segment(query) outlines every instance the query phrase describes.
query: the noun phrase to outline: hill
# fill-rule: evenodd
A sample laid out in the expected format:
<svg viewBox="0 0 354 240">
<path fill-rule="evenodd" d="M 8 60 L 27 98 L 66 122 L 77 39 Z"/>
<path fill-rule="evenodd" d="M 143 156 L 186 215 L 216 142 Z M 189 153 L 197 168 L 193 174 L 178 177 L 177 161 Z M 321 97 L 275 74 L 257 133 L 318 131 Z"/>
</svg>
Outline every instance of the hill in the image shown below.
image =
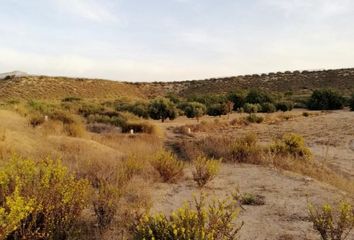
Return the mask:
<svg viewBox="0 0 354 240">
<path fill-rule="evenodd" d="M 29 74 L 25 72 L 17 71 L 11 71 L 13 72 L 1 73 L 0 75 L 0 79 L 10 78 L 12 77 L 16 77 L 29 76 Z"/>
<path fill-rule="evenodd" d="M 0 99 L 59 99 L 69 96 L 75 96 L 85 98 L 109 99 L 121 97 L 136 98 L 146 98 L 164 95 L 170 92 L 184 97 L 209 93 L 226 93 L 233 90 L 243 89 L 258 88 L 273 92 L 286 92 L 290 91 L 297 94 L 309 94 L 312 90 L 320 88 L 333 88 L 348 94 L 354 92 L 354 68 L 347 69 L 326 70 L 318 71 L 305 71 L 283 72 L 264 74 L 257 74 L 213 79 L 172 82 L 134 83 L 94 79 L 39 76 L 18 76 L 14 75 L 5 79 L 0 80 Z"/>
</svg>

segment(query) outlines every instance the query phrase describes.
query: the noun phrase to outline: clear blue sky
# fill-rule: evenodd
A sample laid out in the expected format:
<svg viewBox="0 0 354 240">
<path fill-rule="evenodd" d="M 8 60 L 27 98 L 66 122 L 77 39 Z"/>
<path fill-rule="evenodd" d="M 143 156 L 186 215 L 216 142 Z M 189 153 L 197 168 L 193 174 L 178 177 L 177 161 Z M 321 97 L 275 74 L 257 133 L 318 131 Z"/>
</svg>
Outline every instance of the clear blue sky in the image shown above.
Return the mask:
<svg viewBox="0 0 354 240">
<path fill-rule="evenodd" d="M 116 80 L 139 81 L 165 81 L 195 79 L 243 74 L 290 70 L 354 67 L 354 0 L 348 0 L 118 0 L 0 0 L 0 72 L 20 70 L 35 74 L 58 75 L 106 78 Z"/>
</svg>

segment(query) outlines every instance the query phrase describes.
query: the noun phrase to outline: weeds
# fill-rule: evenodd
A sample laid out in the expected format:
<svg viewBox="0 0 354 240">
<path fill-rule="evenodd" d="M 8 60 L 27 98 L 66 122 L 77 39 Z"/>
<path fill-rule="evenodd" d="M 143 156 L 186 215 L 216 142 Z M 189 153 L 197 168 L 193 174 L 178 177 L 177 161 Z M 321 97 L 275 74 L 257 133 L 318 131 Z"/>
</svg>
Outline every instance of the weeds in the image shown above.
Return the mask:
<svg viewBox="0 0 354 240">
<path fill-rule="evenodd" d="M 159 174 L 164 182 L 175 182 L 178 178 L 182 176 L 183 174 L 184 165 L 183 162 L 179 161 L 173 153 L 166 151 L 162 150 L 156 154 L 155 155 L 151 161 L 151 164 L 153 167 Z"/>
<path fill-rule="evenodd" d="M 151 215 L 148 214 L 139 219 L 137 223 L 132 228 L 133 235 L 134 239 L 179 239 L 183 240 L 192 239 L 212 239 L 219 240 L 223 239 L 230 240 L 237 239 L 238 234 L 243 226 L 236 226 L 234 221 L 238 218 L 239 209 L 236 202 L 230 199 L 222 200 L 215 200 L 207 207 L 205 203 L 205 197 L 201 196 L 199 200 L 195 198 L 195 211 L 191 205 L 187 205 L 173 212 L 169 218 L 163 214 Z"/>
<path fill-rule="evenodd" d="M 344 201 L 340 203 L 337 209 L 333 209 L 332 205 L 326 204 L 320 208 L 316 208 L 311 203 L 309 206 L 309 216 L 315 230 L 317 230 L 320 235 L 322 240 L 343 240 L 347 239 L 349 234 L 354 227 L 354 211 L 352 205 Z"/>
<path fill-rule="evenodd" d="M 200 188 L 204 187 L 207 183 L 214 179 L 218 173 L 220 169 L 221 158 L 220 160 L 209 159 L 201 156 L 196 159 L 193 162 L 194 169 L 193 174 L 193 178 L 194 180 Z"/>
</svg>

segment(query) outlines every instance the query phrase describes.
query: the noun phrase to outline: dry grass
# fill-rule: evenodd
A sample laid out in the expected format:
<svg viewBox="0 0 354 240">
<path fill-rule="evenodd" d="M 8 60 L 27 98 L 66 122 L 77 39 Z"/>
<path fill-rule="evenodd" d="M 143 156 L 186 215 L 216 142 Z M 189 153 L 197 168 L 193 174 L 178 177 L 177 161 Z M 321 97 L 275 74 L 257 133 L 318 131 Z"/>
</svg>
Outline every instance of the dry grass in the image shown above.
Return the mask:
<svg viewBox="0 0 354 240">
<path fill-rule="evenodd" d="M 180 156 L 185 159 L 192 160 L 201 155 L 205 155 L 209 157 L 217 158 L 221 158 L 228 162 L 235 162 L 271 166 L 279 169 L 293 172 L 316 179 L 322 182 L 327 183 L 351 194 L 354 194 L 354 183 L 351 179 L 344 176 L 339 172 L 333 170 L 327 166 L 321 161 L 308 159 L 309 150 L 302 144 L 300 150 L 306 152 L 306 156 L 305 158 L 299 153 L 294 152 L 293 148 L 286 150 L 289 152 L 275 152 L 270 150 L 272 145 L 261 145 L 257 142 L 257 138 L 253 134 L 236 139 L 232 139 L 229 137 L 207 137 L 199 140 L 179 142 L 178 147 Z M 277 140 L 274 144 L 278 144 Z"/>
</svg>

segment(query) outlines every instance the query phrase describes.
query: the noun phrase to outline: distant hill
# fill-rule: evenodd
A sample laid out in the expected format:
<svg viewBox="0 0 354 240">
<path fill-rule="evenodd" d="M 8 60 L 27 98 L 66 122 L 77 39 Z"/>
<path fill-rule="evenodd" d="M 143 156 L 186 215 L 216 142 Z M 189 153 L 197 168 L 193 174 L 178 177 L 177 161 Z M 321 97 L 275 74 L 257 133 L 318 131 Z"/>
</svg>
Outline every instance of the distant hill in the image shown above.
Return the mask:
<svg viewBox="0 0 354 240">
<path fill-rule="evenodd" d="M 248 75 L 213 79 L 171 82 L 136 83 L 112 81 L 96 79 L 71 78 L 61 77 L 34 76 L 19 72 L 6 79 L 0 80 L 0 99 L 61 99 L 68 96 L 74 96 L 84 98 L 109 99 L 124 97 L 139 99 L 161 96 L 171 92 L 177 95 L 186 97 L 190 96 L 214 93 L 216 94 L 229 92 L 234 90 L 258 88 L 273 92 L 286 92 L 290 91 L 296 94 L 307 95 L 311 93 L 314 89 L 325 88 L 334 88 L 346 94 L 350 94 L 354 92 L 354 68 L 343 69 L 316 71 L 308 71 L 280 72 L 276 73 Z"/>
<path fill-rule="evenodd" d="M 9 78 L 14 77 L 18 77 L 29 76 L 29 74 L 21 71 L 11 71 L 13 72 L 1 73 L 0 74 L 0 79 L 5 79 L 7 77 Z"/>
<path fill-rule="evenodd" d="M 306 71 L 282 72 L 263 74 L 258 74 L 221 78 L 216 78 L 199 81 L 185 81 L 166 84 L 162 83 L 165 89 L 172 89 L 180 95 L 183 96 L 188 96 L 209 93 L 226 93 L 230 91 L 243 89 L 258 88 L 272 92 L 286 92 L 291 91 L 295 93 L 311 93 L 314 89 L 325 88 L 334 88 L 344 93 L 349 94 L 354 92 L 354 68 L 348 69 L 327 70 L 315 71 Z"/>
</svg>

